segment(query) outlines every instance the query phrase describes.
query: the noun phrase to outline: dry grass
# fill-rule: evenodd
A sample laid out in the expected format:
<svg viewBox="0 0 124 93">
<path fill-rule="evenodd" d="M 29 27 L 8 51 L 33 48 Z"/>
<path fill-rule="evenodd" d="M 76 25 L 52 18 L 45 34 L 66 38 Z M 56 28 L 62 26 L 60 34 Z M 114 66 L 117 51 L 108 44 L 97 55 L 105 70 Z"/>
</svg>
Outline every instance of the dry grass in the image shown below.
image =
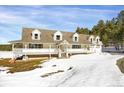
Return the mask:
<svg viewBox="0 0 124 93">
<path fill-rule="evenodd" d="M 59 71 L 47 73 L 41 76 L 43 78 L 50 76 L 54 74 L 60 73 L 65 71 L 63 70 L 57 70 Z"/>
<path fill-rule="evenodd" d="M 40 68 L 42 67 L 38 65 L 41 64 L 45 61 L 44 60 L 48 59 L 46 58 L 42 58 L 40 59 L 34 59 L 26 61 L 16 61 L 16 63 L 13 63 L 13 64 L 8 61 L 11 59 L 6 59 L 0 60 L 0 66 L 7 67 L 9 67 L 8 71 L 9 69 L 8 73 L 12 73 L 26 71 L 32 70 L 36 68 Z"/>
<path fill-rule="evenodd" d="M 116 64 L 119 68 L 122 73 L 124 73 L 124 58 L 122 58 L 116 61 L 118 62 Z"/>
</svg>

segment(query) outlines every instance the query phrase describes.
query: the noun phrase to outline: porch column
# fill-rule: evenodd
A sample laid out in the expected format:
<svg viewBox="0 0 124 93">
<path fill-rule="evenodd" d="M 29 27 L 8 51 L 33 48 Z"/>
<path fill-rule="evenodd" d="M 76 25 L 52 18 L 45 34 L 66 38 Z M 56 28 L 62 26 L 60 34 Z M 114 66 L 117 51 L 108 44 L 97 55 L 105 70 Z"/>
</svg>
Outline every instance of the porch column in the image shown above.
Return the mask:
<svg viewBox="0 0 124 93">
<path fill-rule="evenodd" d="M 25 50 L 22 50 L 22 53 L 23 51 L 26 58 L 26 54 Z M 27 44 L 26 45 L 25 43 L 24 48 L 27 49 Z"/>
<path fill-rule="evenodd" d="M 14 42 L 12 45 L 12 56 L 13 54 L 12 59 L 15 59 L 14 47 Z"/>
<path fill-rule="evenodd" d="M 72 53 L 71 52 L 72 46 L 73 45 L 69 44 L 69 49 L 70 51 L 69 52 L 71 57 Z"/>
<path fill-rule="evenodd" d="M 27 49 L 27 44 L 24 45 L 25 49 Z"/>
<path fill-rule="evenodd" d="M 66 56 L 68 59 L 68 53 L 69 55 L 68 50 L 68 45 L 66 45 Z"/>
<path fill-rule="evenodd" d="M 51 43 L 49 46 L 49 59 L 51 59 Z"/>
<path fill-rule="evenodd" d="M 102 53 L 102 45 L 100 45 L 99 48 L 99 52 Z"/>
<path fill-rule="evenodd" d="M 14 49 L 14 42 L 12 45 L 12 52 Z"/>
<path fill-rule="evenodd" d="M 61 57 L 61 51 L 60 46 L 59 44 L 58 56 L 60 59 Z"/>
</svg>

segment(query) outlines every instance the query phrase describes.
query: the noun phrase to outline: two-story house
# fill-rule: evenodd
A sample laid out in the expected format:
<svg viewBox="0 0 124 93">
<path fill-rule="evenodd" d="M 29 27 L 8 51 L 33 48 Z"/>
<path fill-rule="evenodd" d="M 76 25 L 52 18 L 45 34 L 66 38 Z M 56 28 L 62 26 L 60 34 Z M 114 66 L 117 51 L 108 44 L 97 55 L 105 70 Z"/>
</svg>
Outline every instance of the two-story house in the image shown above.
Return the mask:
<svg viewBox="0 0 124 93">
<path fill-rule="evenodd" d="M 63 53 L 64 54 L 68 57 L 69 54 L 84 53 L 91 52 L 89 53 L 96 52 L 95 48 L 96 49 L 100 51 L 101 51 L 101 47 L 100 47 L 102 44 L 100 40 L 99 36 L 88 35 L 80 34 L 72 32 L 68 32 L 53 30 L 44 29 L 30 28 L 23 28 L 21 40 L 10 41 L 9 43 L 13 44 L 12 45 L 13 51 L 15 54 L 16 55 L 22 54 L 25 55 L 50 55 L 48 56 L 55 55 L 59 55 L 57 56 L 61 57 Z"/>
</svg>

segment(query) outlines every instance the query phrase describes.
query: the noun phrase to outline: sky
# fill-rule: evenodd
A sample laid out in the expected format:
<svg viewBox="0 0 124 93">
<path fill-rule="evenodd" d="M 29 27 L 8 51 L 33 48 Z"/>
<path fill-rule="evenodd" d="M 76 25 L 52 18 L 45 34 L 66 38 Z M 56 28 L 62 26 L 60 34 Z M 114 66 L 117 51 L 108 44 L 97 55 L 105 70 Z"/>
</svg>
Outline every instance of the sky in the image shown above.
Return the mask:
<svg viewBox="0 0 124 93">
<path fill-rule="evenodd" d="M 109 6 L 105 5 L 100 6 L 92 5 L 67 5 L 61 6 L 59 5 L 43 6 L 44 5 L 40 6 L 37 5 L 33 6 L 29 5 L 25 6 L 23 5 L 19 6 L 11 5 L 6 5 L 2 6 L 1 4 L 0 9 L 0 44 L 5 43 L 12 40 L 17 40 L 21 39 L 22 27 L 35 28 L 52 29 L 66 31 L 71 32 L 75 32 L 76 28 L 79 27 L 86 27 L 90 29 L 92 29 L 93 26 L 97 24 L 97 22 L 101 19 L 105 21 L 107 20 L 111 20 L 113 17 L 117 17 L 118 13 L 122 10 L 124 10 L 124 6 Z"/>
</svg>

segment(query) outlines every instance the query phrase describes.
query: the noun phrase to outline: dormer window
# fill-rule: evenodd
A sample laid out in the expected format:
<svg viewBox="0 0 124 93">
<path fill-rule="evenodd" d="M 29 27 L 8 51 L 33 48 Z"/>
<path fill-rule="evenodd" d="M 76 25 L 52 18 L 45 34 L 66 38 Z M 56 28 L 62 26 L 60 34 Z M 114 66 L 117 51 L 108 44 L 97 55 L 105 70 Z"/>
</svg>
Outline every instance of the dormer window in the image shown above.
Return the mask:
<svg viewBox="0 0 124 93">
<path fill-rule="evenodd" d="M 92 43 L 94 43 L 95 39 L 93 35 L 92 34 L 89 38 L 89 41 Z"/>
<path fill-rule="evenodd" d="M 73 36 L 73 42 L 78 42 L 79 38 L 79 36 L 76 32 Z"/>
<path fill-rule="evenodd" d="M 99 41 L 99 39 L 97 39 L 97 44 Z"/>
<path fill-rule="evenodd" d="M 34 30 L 31 34 L 33 40 L 40 40 L 41 32 L 38 30 Z"/>
<path fill-rule="evenodd" d="M 59 31 L 58 31 L 54 33 L 54 38 L 53 36 L 54 41 L 58 41 L 62 40 L 62 33 Z"/>
<path fill-rule="evenodd" d="M 75 37 L 75 41 L 77 42 L 77 37 Z"/>
<path fill-rule="evenodd" d="M 93 38 L 90 39 L 91 43 L 93 42 Z"/>
<path fill-rule="evenodd" d="M 56 35 L 56 40 L 60 40 L 60 35 Z"/>
<path fill-rule="evenodd" d="M 100 37 L 98 35 L 96 38 L 96 43 L 99 43 L 100 39 Z"/>
<path fill-rule="evenodd" d="M 34 34 L 35 39 L 38 39 L 38 34 Z"/>
</svg>

